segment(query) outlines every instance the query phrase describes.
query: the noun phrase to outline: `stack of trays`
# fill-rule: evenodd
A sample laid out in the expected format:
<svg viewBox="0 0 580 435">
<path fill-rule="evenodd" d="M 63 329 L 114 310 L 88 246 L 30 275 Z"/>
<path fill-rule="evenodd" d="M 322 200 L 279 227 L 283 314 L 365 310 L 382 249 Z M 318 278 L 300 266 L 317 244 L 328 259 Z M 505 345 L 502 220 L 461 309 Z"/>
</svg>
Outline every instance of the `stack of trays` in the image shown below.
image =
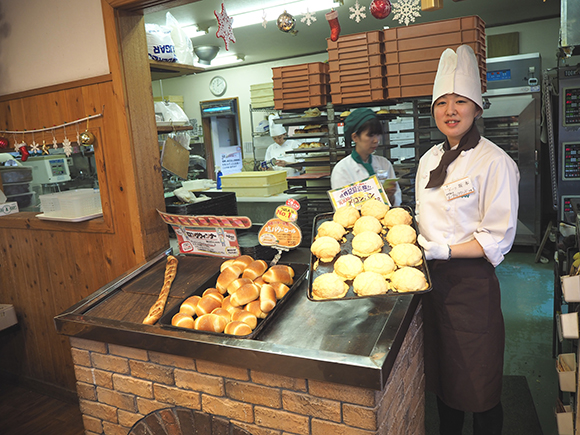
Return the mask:
<svg viewBox="0 0 580 435">
<path fill-rule="evenodd" d="M 36 193 L 30 189 L 30 183 L 33 179 L 32 168 L 19 166 L 11 166 L 7 167 L 1 167 L 0 171 L 3 187 L 3 191 L 6 196 L 8 202 L 17 202 L 20 209 L 34 205 Z"/>
<path fill-rule="evenodd" d="M 342 36 L 334 42 L 327 38 L 327 47 L 329 58 L 329 66 L 332 104 L 344 105 L 380 101 L 387 98 L 386 90 L 385 73 L 384 35 L 383 31 L 372 31 L 363 33 Z"/>
<path fill-rule="evenodd" d="M 274 108 L 277 110 L 285 110 L 306 108 L 326 105 L 329 101 L 329 87 L 328 64 L 321 62 L 313 62 L 304 64 L 272 68 L 273 73 L 274 91 Z"/>
<path fill-rule="evenodd" d="M 250 88 L 251 104 L 252 108 L 259 108 L 274 107 L 274 101 L 273 82 L 251 85 Z"/>
<path fill-rule="evenodd" d="M 263 197 L 270 196 L 282 193 L 289 188 L 286 179 L 287 172 L 284 170 L 280 171 L 249 171 L 225 175 L 221 177 L 222 185 L 222 190 L 235 192 L 237 197 Z"/>
<path fill-rule="evenodd" d="M 462 44 L 471 46 L 476 54 L 480 70 L 483 93 L 486 89 L 486 60 L 485 23 L 477 16 L 464 17 L 384 30 L 384 41 L 386 57 L 386 75 L 388 94 L 388 98 L 403 98 L 425 96 L 431 95 L 440 56 L 447 47 L 455 50 Z"/>
</svg>

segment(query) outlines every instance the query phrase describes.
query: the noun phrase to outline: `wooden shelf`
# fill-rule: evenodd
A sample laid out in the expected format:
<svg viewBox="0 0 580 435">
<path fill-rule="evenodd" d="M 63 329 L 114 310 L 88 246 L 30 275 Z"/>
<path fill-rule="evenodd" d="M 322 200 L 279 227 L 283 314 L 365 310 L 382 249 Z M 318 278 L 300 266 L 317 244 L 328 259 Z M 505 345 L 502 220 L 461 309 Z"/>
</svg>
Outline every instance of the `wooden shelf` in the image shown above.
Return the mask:
<svg viewBox="0 0 580 435">
<path fill-rule="evenodd" d="M 186 126 L 157 126 L 157 132 L 160 133 L 170 133 L 174 131 L 180 131 L 193 130 L 193 127 L 190 125 Z"/>
<path fill-rule="evenodd" d="M 149 60 L 151 75 L 151 79 L 155 80 L 172 78 L 186 75 L 193 74 L 205 71 L 203 68 L 183 64 L 164 62 Z"/>
</svg>

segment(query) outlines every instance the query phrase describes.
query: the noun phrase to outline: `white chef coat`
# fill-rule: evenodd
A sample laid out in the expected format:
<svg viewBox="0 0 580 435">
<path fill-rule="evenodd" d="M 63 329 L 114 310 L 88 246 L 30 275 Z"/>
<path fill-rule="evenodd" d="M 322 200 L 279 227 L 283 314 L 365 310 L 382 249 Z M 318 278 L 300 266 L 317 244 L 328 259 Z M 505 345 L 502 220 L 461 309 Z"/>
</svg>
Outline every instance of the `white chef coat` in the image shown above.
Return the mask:
<svg viewBox="0 0 580 435">
<path fill-rule="evenodd" d="M 337 163 L 333 169 L 331 175 L 331 189 L 336 189 L 365 179 L 369 177 L 367 169 L 361 164 L 355 162 L 350 154 Z M 387 177 L 390 179 L 397 178 L 393 167 L 389 160 L 382 156 L 372 155 L 372 166 L 375 172 L 383 171 L 387 171 Z M 396 184 L 397 189 L 395 195 L 394 206 L 400 205 L 402 201 L 402 193 L 398 183 Z"/>
<path fill-rule="evenodd" d="M 515 238 L 519 200 L 518 193 L 519 171 L 515 162 L 500 148 L 488 140 L 482 137 L 475 148 L 462 152 L 448 167 L 444 185 L 466 178 L 470 179 L 474 189 L 473 193 L 448 201 L 442 187 L 426 188 L 431 171 L 437 167 L 444 153 L 442 143 L 433 147 L 420 159 L 416 177 L 416 217 L 420 233 L 429 241 L 451 245 L 467 242 L 476 239 L 482 247 L 486 258 L 494 267 L 501 263 L 506 253 L 510 250 Z"/>
<path fill-rule="evenodd" d="M 269 161 L 274 158 L 278 160 L 283 160 L 289 163 L 293 163 L 297 162 L 296 155 L 292 153 L 286 154 L 286 151 L 294 150 L 301 144 L 296 141 L 292 140 L 286 140 L 281 146 L 276 143 L 271 144 L 267 149 L 265 155 L 265 161 Z M 287 170 L 287 177 L 299 175 L 299 171 L 294 168 L 289 167 L 273 166 L 273 170 Z"/>
</svg>

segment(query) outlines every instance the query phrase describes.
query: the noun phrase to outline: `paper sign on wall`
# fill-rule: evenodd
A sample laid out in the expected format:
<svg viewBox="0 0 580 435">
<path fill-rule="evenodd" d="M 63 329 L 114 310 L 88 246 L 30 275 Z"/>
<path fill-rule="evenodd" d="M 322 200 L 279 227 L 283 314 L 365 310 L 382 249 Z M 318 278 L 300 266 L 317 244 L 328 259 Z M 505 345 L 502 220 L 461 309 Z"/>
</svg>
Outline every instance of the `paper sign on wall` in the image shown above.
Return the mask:
<svg viewBox="0 0 580 435">
<path fill-rule="evenodd" d="M 222 174 L 225 175 L 242 172 L 243 166 L 242 151 L 240 146 L 233 146 L 231 147 L 220 147 L 220 166 Z"/>
<path fill-rule="evenodd" d="M 372 175 L 372 176 L 358 182 L 336 189 L 327 191 L 334 209 L 335 210 L 344 206 L 351 205 L 360 210 L 363 203 L 370 199 L 376 199 L 382 201 L 387 204 L 391 205 L 383 188 L 376 175 Z"/>
</svg>

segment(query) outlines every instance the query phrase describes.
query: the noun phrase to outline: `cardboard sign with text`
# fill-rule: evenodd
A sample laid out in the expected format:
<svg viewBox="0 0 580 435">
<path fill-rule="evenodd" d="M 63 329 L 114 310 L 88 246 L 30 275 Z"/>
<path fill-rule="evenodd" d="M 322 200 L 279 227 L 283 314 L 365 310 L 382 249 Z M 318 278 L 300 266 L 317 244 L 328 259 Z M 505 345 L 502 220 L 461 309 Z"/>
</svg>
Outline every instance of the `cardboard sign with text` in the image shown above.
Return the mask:
<svg viewBox="0 0 580 435">
<path fill-rule="evenodd" d="M 361 181 L 347 185 L 338 189 L 330 190 L 327 192 L 333 206 L 334 210 L 347 205 L 351 205 L 360 210 L 363 203 L 370 199 L 377 199 L 389 205 L 391 205 L 382 185 L 379 181 L 375 174 Z"/>
</svg>

